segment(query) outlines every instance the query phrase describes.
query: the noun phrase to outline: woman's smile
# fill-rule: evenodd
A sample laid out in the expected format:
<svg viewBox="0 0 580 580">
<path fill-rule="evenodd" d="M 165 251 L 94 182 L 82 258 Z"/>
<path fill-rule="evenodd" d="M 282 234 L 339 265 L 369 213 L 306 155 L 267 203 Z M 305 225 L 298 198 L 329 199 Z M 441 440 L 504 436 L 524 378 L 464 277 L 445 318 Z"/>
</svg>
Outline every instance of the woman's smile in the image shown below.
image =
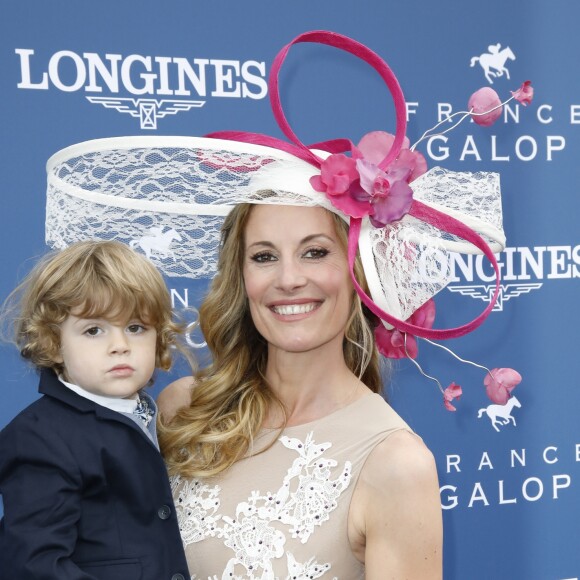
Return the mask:
<svg viewBox="0 0 580 580">
<path fill-rule="evenodd" d="M 302 301 L 296 302 L 296 301 L 270 305 L 270 309 L 276 314 L 285 317 L 290 316 L 294 317 L 300 315 L 308 314 L 319 308 L 323 302 L 319 300 L 315 301 L 307 300 L 309 301 Z"/>
</svg>

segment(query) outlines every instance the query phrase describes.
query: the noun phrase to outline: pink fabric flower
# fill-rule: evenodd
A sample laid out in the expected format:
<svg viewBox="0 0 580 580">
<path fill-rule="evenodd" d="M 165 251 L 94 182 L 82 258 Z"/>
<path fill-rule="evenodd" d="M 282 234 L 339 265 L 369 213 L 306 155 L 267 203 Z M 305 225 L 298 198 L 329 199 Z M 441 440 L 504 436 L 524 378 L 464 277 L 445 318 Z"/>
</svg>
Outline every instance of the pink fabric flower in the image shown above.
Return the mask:
<svg viewBox="0 0 580 580">
<path fill-rule="evenodd" d="M 410 169 L 405 169 L 394 176 L 381 170 L 375 165 L 365 159 L 357 159 L 356 163 L 360 178 L 360 186 L 367 195 L 368 200 L 373 210 L 370 216 L 371 221 L 375 227 L 382 227 L 394 221 L 401 219 L 410 209 L 412 202 L 412 191 L 405 179 L 410 175 Z"/>
<path fill-rule="evenodd" d="M 387 358 L 399 359 L 408 357 L 414 359 L 418 356 L 418 347 L 416 337 L 410 334 L 407 334 L 405 351 L 405 334 L 396 329 L 387 330 L 381 322 L 375 329 L 375 338 L 379 352 Z M 435 304 L 433 299 L 430 299 L 425 303 L 411 315 L 407 321 L 411 324 L 425 328 L 431 328 L 434 322 L 435 316 Z"/>
<path fill-rule="evenodd" d="M 395 138 L 392 134 L 382 131 L 372 131 L 363 136 L 356 147 L 353 155 L 355 159 L 363 158 L 370 163 L 375 165 L 379 165 L 387 155 L 392 148 Z M 405 137 L 402 145 L 402 149 L 408 149 L 410 145 L 409 138 Z"/>
<path fill-rule="evenodd" d="M 411 169 L 408 179 L 409 184 L 427 171 L 427 163 L 425 158 L 419 151 L 412 151 L 409 149 L 402 149 L 398 157 L 391 165 L 389 169 L 395 169 L 399 166 L 408 167 Z"/>
<path fill-rule="evenodd" d="M 531 85 L 531 81 L 527 80 L 515 91 L 511 92 L 512 96 L 521 103 L 526 106 L 532 102 L 534 90 Z"/>
<path fill-rule="evenodd" d="M 410 151 L 408 138 L 404 139 L 403 146 L 397 158 L 384 170 L 380 169 L 379 165 L 389 152 L 394 142 L 394 135 L 381 131 L 374 131 L 364 136 L 353 153 L 355 157 L 360 178 L 360 186 L 368 195 L 373 211 L 370 218 L 372 224 L 376 227 L 382 227 L 392 222 L 400 219 L 409 211 L 413 201 L 411 189 L 408 184 L 414 179 L 426 171 L 427 165 L 424 157 L 418 152 Z"/>
<path fill-rule="evenodd" d="M 490 126 L 500 117 L 503 107 L 500 99 L 496 92 L 489 87 L 483 87 L 471 95 L 468 104 L 468 109 L 472 115 L 472 118 L 476 124 L 483 126 Z M 478 113 L 474 116 L 473 113 Z"/>
<path fill-rule="evenodd" d="M 521 382 L 522 378 L 518 372 L 509 368 L 494 368 L 486 376 L 484 380 L 484 384 L 486 388 L 486 392 L 491 401 L 500 405 L 505 405 L 510 397 L 511 391 Z"/>
<path fill-rule="evenodd" d="M 413 335 L 407 334 L 407 343 L 405 352 L 405 334 L 396 329 L 386 329 L 382 322 L 375 328 L 375 338 L 379 352 L 384 356 L 392 359 L 411 358 L 416 359 L 418 352 L 418 348 L 416 339 Z"/>
<path fill-rule="evenodd" d="M 394 136 L 382 131 L 376 131 L 366 134 L 354 149 L 352 159 L 340 153 L 329 156 L 321 165 L 321 175 L 310 178 L 310 183 L 315 190 L 326 194 L 333 205 L 351 217 L 360 217 L 369 216 L 374 226 L 381 227 L 400 219 L 410 210 L 412 203 L 412 190 L 408 183 L 426 171 L 427 164 L 424 157 L 420 153 L 408 150 L 409 142 L 405 137 L 399 156 L 383 171 L 378 165 L 386 158 L 394 142 Z"/>
<path fill-rule="evenodd" d="M 341 195 L 347 192 L 354 181 L 358 179 L 358 174 L 355 161 L 343 154 L 333 154 L 323 161 L 321 165 L 321 175 L 312 177 L 310 180 L 311 185 L 316 191 L 323 192 L 331 196 Z"/>
<path fill-rule="evenodd" d="M 458 385 L 453 382 L 443 391 L 444 407 L 449 411 L 455 412 L 456 408 L 450 403 L 455 399 L 460 399 L 462 392 L 462 388 Z"/>
<path fill-rule="evenodd" d="M 371 223 L 376 227 L 383 227 L 392 222 L 399 220 L 410 210 L 413 200 L 413 192 L 409 185 L 404 181 L 399 180 L 394 182 L 387 195 L 379 195 L 375 193 L 370 201 L 374 211 L 370 218 Z"/>
<path fill-rule="evenodd" d="M 427 171 L 427 163 L 423 155 L 419 152 L 409 150 L 410 142 L 406 136 L 403 141 L 402 147 L 397 158 L 389 166 L 385 171 L 394 179 L 404 179 L 409 183 Z M 394 142 L 394 135 L 383 131 L 373 131 L 363 136 L 352 155 L 356 159 L 364 158 L 368 163 L 378 166 L 387 155 L 391 149 Z M 402 170 L 405 172 L 406 177 L 402 177 L 400 173 L 396 173 Z"/>
<path fill-rule="evenodd" d="M 329 196 L 329 199 L 334 207 L 338 209 L 346 215 L 356 218 L 362 218 L 368 216 L 372 211 L 372 207 L 366 199 L 362 201 L 356 197 L 351 193 L 340 195 Z"/>
<path fill-rule="evenodd" d="M 412 315 L 409 320 L 413 325 L 419 326 L 423 328 L 432 328 L 435 318 L 436 311 L 434 299 L 429 299 L 419 308 Z"/>
</svg>

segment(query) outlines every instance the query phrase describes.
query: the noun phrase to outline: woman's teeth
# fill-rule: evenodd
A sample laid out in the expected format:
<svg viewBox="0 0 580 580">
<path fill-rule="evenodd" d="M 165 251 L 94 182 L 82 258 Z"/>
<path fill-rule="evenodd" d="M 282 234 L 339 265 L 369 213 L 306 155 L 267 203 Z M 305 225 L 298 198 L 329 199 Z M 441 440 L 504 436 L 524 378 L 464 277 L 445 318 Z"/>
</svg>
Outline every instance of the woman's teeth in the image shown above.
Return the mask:
<svg viewBox="0 0 580 580">
<path fill-rule="evenodd" d="M 307 313 L 311 311 L 315 308 L 316 304 L 314 303 L 310 303 L 306 304 L 282 305 L 273 307 L 274 312 L 281 315 L 292 315 L 303 314 Z"/>
</svg>

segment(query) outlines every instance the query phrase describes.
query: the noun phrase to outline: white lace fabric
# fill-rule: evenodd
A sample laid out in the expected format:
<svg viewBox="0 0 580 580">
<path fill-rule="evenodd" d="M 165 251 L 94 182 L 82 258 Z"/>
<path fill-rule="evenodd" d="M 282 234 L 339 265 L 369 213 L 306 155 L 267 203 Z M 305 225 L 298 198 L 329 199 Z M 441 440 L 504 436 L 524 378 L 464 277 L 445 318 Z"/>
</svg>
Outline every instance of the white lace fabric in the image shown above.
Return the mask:
<svg viewBox="0 0 580 580">
<path fill-rule="evenodd" d="M 46 225 L 46 240 L 51 247 L 62 248 L 83 239 L 117 239 L 145 254 L 166 276 L 208 278 L 215 274 L 223 219 L 235 204 L 244 202 L 266 204 L 320 206 L 340 214 L 325 196 L 311 188 L 309 180 L 319 169 L 289 154 L 269 147 L 205 138 L 138 136 L 91 141 L 70 147 L 54 155 L 47 164 L 48 179 Z M 410 216 L 384 228 L 373 228 L 366 219 L 359 245 L 373 300 L 396 318 L 404 320 L 449 282 L 449 252 L 475 253 L 479 251 L 468 243 Z M 502 229 L 501 199 L 498 174 L 454 172 L 436 167 L 412 182 L 414 198 L 460 220 L 483 236 L 496 253 L 506 244 Z"/>
</svg>

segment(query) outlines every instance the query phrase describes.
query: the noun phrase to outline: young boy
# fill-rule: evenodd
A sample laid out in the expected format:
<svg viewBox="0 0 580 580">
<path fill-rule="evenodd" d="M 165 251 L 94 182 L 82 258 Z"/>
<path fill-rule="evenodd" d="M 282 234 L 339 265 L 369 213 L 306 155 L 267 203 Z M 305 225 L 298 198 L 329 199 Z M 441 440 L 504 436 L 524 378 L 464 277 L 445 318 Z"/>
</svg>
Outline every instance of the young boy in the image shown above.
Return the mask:
<svg viewBox="0 0 580 580">
<path fill-rule="evenodd" d="M 119 242 L 88 241 L 75 244 L 40 263 L 8 300 L 18 300 L 15 338 L 22 355 L 40 370 L 40 392 L 43 396 L 22 412 L 0 433 L 0 489 L 4 505 L 4 517 L 0 524 L 0 579 L 107 580 L 189 580 L 168 477 L 156 442 L 156 403 L 141 389 L 150 383 L 155 368 L 170 369 L 172 348 L 176 346 L 181 329 L 173 322 L 169 294 L 160 274 L 148 260 Z"/>
</svg>

